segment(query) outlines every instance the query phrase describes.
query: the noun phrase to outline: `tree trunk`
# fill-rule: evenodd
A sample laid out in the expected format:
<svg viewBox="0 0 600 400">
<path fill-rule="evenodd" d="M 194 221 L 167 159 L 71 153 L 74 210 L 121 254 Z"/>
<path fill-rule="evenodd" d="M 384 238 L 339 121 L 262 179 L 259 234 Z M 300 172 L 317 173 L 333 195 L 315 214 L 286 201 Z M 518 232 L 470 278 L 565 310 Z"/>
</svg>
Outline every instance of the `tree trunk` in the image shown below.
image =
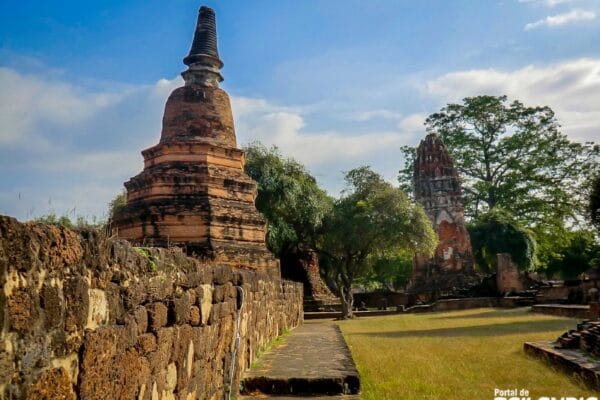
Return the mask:
<svg viewBox="0 0 600 400">
<path fill-rule="evenodd" d="M 351 285 L 344 285 L 341 290 L 342 312 L 341 319 L 350 319 L 354 317 L 353 312 L 353 295 Z"/>
</svg>

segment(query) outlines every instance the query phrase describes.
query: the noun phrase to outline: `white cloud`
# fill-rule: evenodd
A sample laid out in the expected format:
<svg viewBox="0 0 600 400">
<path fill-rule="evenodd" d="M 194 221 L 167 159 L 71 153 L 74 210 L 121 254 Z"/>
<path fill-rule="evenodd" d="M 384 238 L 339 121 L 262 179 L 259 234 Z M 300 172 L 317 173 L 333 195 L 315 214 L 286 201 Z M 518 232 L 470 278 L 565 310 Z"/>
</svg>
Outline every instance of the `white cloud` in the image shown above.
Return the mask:
<svg viewBox="0 0 600 400">
<path fill-rule="evenodd" d="M 157 142 L 165 99 L 173 89 L 181 84 L 181 79 L 161 80 L 152 85 L 128 86 L 108 86 L 106 90 L 91 89 L 72 84 L 66 77 L 26 74 L 0 66 L 0 174 L 3 178 L 0 187 L 0 213 L 7 213 L 22 218 L 32 217 L 53 210 L 61 214 L 75 207 L 78 213 L 86 215 L 103 215 L 107 202 L 122 189 L 123 182 L 141 170 L 143 166 L 140 150 Z"/>
<path fill-rule="evenodd" d="M 363 122 L 373 120 L 379 120 L 383 119 L 394 120 L 399 120 L 402 118 L 402 114 L 398 112 L 387 109 L 378 109 L 376 110 L 371 110 L 358 112 L 351 118 L 357 121 Z"/>
<path fill-rule="evenodd" d="M 545 26 L 550 28 L 563 26 L 565 25 L 583 21 L 589 21 L 596 18 L 596 13 L 588 10 L 575 9 L 568 12 L 551 16 L 547 16 L 546 18 L 526 24 L 524 28 L 525 31 L 531 30 Z"/>
<path fill-rule="evenodd" d="M 18 184 L 3 182 L 0 188 L 0 213 L 7 213 L 22 218 L 29 218 L 54 210 L 59 214 L 75 209 L 78 215 L 103 215 L 111 198 L 122 189 L 122 183 L 142 170 L 141 150 L 158 142 L 165 100 L 172 91 L 183 83 L 181 78 L 162 79 L 151 85 L 116 87 L 108 85 L 106 90 L 92 89 L 75 85 L 65 79 L 40 75 L 25 75 L 8 68 L 0 68 L 0 145 L 0 168 L 3 176 L 19 176 Z M 273 104 L 265 99 L 236 96 L 231 96 L 238 138 L 241 144 L 259 140 L 266 145 L 277 145 L 285 155 L 293 157 L 310 167 L 329 189 L 335 192 L 343 170 L 362 164 L 384 163 L 383 157 L 390 160 L 392 166 L 383 171 L 392 180 L 397 170 L 395 157 L 381 156 L 397 152 L 399 146 L 413 141 L 418 132 L 422 131 L 422 115 L 403 115 L 386 109 L 360 111 L 337 110 L 350 125 L 359 120 L 366 123 L 364 129 L 350 131 L 311 127 L 311 122 L 319 119 L 319 114 L 332 108 L 320 103 L 297 106 Z M 373 129 L 370 124 L 388 120 L 389 129 Z"/>
<path fill-rule="evenodd" d="M 56 124 L 67 127 L 77 125 L 88 120 L 101 110 L 119 103 L 122 99 L 125 93 L 87 93 L 66 82 L 54 81 L 45 81 L 40 77 L 22 75 L 12 69 L 0 67 L 0 120 L 0 145 L 13 144 L 17 142 L 29 141 L 31 135 L 38 135 L 36 131 L 45 124 Z"/>
<path fill-rule="evenodd" d="M 517 99 L 530 106 L 547 105 L 553 109 L 566 134 L 576 140 L 598 140 L 600 136 L 600 59 L 577 59 L 541 67 L 532 65 L 512 71 L 502 71 L 493 69 L 461 71 L 446 74 L 430 81 L 426 85 L 428 94 L 437 97 L 443 102 L 456 102 L 465 97 L 482 94 L 499 95 L 505 94 L 512 99 Z"/>
<path fill-rule="evenodd" d="M 362 159 L 371 154 L 391 148 L 397 148 L 411 138 L 414 133 L 411 123 L 413 116 L 409 116 L 408 122 L 404 128 L 396 131 L 368 131 L 353 135 L 334 130 L 314 131 L 306 129 L 306 122 L 301 112 L 295 112 L 289 107 L 280 107 L 264 100 L 244 97 L 233 97 L 232 100 L 236 125 L 237 136 L 241 143 L 246 143 L 257 140 L 268 146 L 274 145 L 280 148 L 283 153 L 292 156 L 301 162 L 309 166 L 315 166 L 327 163 L 351 159 Z"/>
<path fill-rule="evenodd" d="M 424 132 L 424 123 L 427 116 L 421 113 L 416 113 L 407 116 L 400 121 L 398 125 L 400 131 L 405 132 L 412 132 L 416 134 Z"/>
<path fill-rule="evenodd" d="M 520 3 L 530 3 L 541 4 L 549 7 L 553 7 L 557 5 L 568 3 L 570 3 L 574 0 L 519 0 Z"/>
</svg>

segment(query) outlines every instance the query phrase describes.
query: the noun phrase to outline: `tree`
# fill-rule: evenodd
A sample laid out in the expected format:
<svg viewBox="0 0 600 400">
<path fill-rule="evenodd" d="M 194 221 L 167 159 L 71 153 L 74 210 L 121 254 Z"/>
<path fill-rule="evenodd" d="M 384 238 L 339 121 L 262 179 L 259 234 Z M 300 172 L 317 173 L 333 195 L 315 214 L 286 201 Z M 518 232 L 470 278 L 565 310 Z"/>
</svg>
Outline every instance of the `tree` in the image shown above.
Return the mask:
<svg viewBox="0 0 600 400">
<path fill-rule="evenodd" d="M 47 214 L 37 217 L 33 220 L 34 222 L 47 224 L 52 225 L 62 226 L 66 228 L 73 228 L 74 225 L 70 218 L 66 215 L 58 216 L 53 210 Z"/>
<path fill-rule="evenodd" d="M 496 208 L 485 214 L 479 216 L 476 220 L 469 224 L 468 229 L 475 258 L 478 266 L 481 271 L 488 273 L 497 271 L 496 256 L 499 253 L 508 253 L 521 270 L 533 270 L 537 263 L 536 252 L 536 244 L 532 234 L 518 223 L 508 212 Z"/>
<path fill-rule="evenodd" d="M 461 176 L 467 213 L 471 218 L 500 206 L 528 225 L 543 224 L 553 219 L 561 221 L 568 219 L 577 221 L 584 215 L 587 196 L 582 190 L 584 179 L 597 171 L 600 147 L 590 142 L 582 143 L 572 142 L 563 134 L 552 110 L 548 107 L 528 107 L 517 101 L 508 104 L 506 96 L 478 96 L 464 99 L 462 104 L 449 104 L 440 111 L 429 116 L 425 122 L 427 131 L 438 133 L 447 147 Z M 405 164 L 399 178 L 404 187 L 410 186 L 415 150 L 404 146 Z"/>
<path fill-rule="evenodd" d="M 125 190 L 123 190 L 118 194 L 109 202 L 108 207 L 109 207 L 108 212 L 108 218 L 109 222 L 112 221 L 116 213 L 124 207 L 127 203 L 127 194 Z"/>
<path fill-rule="evenodd" d="M 587 271 L 592 267 L 600 262 L 600 245 L 594 231 L 582 229 L 580 230 L 564 230 L 562 237 L 562 241 L 554 243 L 554 250 L 545 261 L 545 272 L 548 277 L 555 277 L 563 279 L 572 279 L 576 278 L 581 274 Z"/>
<path fill-rule="evenodd" d="M 592 181 L 588 208 L 590 219 L 593 225 L 600 231 L 600 175 L 598 173 Z"/>
<path fill-rule="evenodd" d="M 356 279 L 367 274 L 380 262 L 400 256 L 406 251 L 419 252 L 425 254 L 432 254 L 435 248 L 437 237 L 422 207 L 410 202 L 406 194 L 401 190 L 384 181 L 382 177 L 367 167 L 360 167 L 346 173 L 345 178 L 347 186 L 340 199 L 335 201 L 332 213 L 325 218 L 322 231 L 322 237 L 318 248 L 324 259 L 323 267 L 330 284 L 342 299 L 342 318 L 351 318 L 353 302 L 352 286 Z"/>
<path fill-rule="evenodd" d="M 256 200 L 256 207 L 268 220 L 267 245 L 282 261 L 292 257 L 297 253 L 313 248 L 316 240 L 316 234 L 322 223 L 324 217 L 332 208 L 332 199 L 318 185 L 315 178 L 309 174 L 303 165 L 292 159 L 282 157 L 277 148 L 273 147 L 269 149 L 259 143 L 254 143 L 245 147 L 246 157 L 245 172 L 258 183 L 258 194 Z"/>
<path fill-rule="evenodd" d="M 410 251 L 406 251 L 391 257 L 381 258 L 374 261 L 372 269 L 366 276 L 357 279 L 358 284 L 371 289 L 381 289 L 389 291 L 395 291 L 405 288 L 409 282 L 412 275 L 414 255 Z"/>
</svg>

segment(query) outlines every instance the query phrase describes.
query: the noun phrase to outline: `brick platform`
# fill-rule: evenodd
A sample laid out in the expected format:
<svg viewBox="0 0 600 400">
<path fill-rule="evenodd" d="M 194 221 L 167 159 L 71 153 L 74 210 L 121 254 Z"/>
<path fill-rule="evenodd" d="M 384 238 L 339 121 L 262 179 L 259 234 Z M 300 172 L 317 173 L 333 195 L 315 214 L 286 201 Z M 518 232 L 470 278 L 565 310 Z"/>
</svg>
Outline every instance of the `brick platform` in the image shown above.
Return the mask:
<svg viewBox="0 0 600 400">
<path fill-rule="evenodd" d="M 597 359 L 580 351 L 573 349 L 558 348 L 556 342 L 524 342 L 524 348 L 525 352 L 531 355 L 546 359 L 554 365 L 569 373 L 574 373 L 580 376 L 585 383 L 594 388 L 600 389 L 600 365 Z"/>
</svg>

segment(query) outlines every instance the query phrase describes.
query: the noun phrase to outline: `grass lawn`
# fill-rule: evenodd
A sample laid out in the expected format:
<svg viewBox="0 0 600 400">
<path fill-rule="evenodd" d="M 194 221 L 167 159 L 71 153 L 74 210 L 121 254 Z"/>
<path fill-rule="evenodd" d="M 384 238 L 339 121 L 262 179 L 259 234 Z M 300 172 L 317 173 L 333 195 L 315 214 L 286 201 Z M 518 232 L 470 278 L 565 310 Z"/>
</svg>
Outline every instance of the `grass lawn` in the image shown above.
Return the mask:
<svg viewBox="0 0 600 400">
<path fill-rule="evenodd" d="M 494 389 L 528 389 L 533 400 L 543 396 L 589 396 L 594 394 L 575 379 L 555 370 L 545 362 L 526 355 L 523 350 L 523 341 L 553 340 L 566 330 L 575 328 L 577 320 L 531 313 L 528 308 L 510 309 L 496 309 L 486 308 L 453 312 L 399 315 L 382 317 L 365 317 L 355 320 L 339 322 L 361 376 L 362 398 L 375 400 L 388 399 L 494 399 Z"/>
</svg>

